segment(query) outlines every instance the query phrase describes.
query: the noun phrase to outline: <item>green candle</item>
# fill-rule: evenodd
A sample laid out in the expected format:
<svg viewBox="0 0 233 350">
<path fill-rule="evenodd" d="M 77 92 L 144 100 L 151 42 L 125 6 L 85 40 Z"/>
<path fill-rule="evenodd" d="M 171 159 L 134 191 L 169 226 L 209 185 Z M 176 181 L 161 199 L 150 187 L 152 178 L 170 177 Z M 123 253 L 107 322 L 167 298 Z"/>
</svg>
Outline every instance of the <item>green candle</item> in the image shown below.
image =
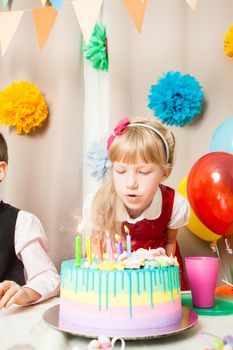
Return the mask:
<svg viewBox="0 0 233 350">
<path fill-rule="evenodd" d="M 77 233 L 78 233 L 76 237 L 75 252 L 75 264 L 77 267 L 81 266 L 81 235 L 83 230 L 83 226 L 84 226 L 83 222 L 79 224 L 77 229 Z"/>
<path fill-rule="evenodd" d="M 76 238 L 76 254 L 75 264 L 78 268 L 81 264 L 81 239 L 80 235 L 77 235 Z"/>
</svg>

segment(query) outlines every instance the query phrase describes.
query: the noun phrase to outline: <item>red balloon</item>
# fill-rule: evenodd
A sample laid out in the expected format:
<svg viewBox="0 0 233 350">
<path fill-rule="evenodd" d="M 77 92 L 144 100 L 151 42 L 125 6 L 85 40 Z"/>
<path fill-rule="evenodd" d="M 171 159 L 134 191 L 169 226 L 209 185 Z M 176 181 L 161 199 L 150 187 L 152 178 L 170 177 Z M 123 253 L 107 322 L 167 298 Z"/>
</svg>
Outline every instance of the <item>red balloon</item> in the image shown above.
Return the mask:
<svg viewBox="0 0 233 350">
<path fill-rule="evenodd" d="M 193 210 L 200 220 L 211 230 L 216 233 L 225 237 L 233 233 L 233 154 L 222 152 L 213 152 L 207 154 L 199 159 L 192 167 L 188 176 L 187 183 L 187 191 L 189 200 Z"/>
</svg>

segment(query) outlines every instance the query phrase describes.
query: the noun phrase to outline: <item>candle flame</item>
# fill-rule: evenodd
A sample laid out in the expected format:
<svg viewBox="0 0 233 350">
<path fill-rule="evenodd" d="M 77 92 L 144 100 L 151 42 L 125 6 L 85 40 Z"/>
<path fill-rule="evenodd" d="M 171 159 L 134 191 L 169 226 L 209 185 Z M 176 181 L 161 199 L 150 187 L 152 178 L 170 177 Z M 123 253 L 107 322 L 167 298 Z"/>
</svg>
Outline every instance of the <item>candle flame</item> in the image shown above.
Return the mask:
<svg viewBox="0 0 233 350">
<path fill-rule="evenodd" d="M 129 234 L 129 230 L 127 226 L 125 224 L 124 226 L 124 230 L 126 234 Z"/>
<path fill-rule="evenodd" d="M 121 239 L 121 237 L 117 234 L 115 234 L 115 238 L 118 243 Z"/>
<path fill-rule="evenodd" d="M 109 237 L 109 233 L 106 229 L 106 232 L 105 232 L 108 239 L 109 239 L 110 235 Z"/>
<path fill-rule="evenodd" d="M 81 234 L 83 230 L 84 224 L 83 222 L 79 224 L 77 230 L 79 234 Z"/>
</svg>

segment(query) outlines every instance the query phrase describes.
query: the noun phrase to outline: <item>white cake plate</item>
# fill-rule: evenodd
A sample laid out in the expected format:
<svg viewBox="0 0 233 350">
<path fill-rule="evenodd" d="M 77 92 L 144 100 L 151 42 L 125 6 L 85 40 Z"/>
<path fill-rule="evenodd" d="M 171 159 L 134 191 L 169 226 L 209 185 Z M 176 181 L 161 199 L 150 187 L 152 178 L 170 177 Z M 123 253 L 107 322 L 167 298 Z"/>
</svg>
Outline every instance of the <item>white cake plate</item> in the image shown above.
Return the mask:
<svg viewBox="0 0 233 350">
<path fill-rule="evenodd" d="M 187 330 L 192 327 L 196 324 L 198 320 L 198 316 L 196 312 L 191 309 L 187 307 L 182 305 L 182 317 L 181 321 L 168 327 L 158 328 L 151 329 L 147 331 L 144 330 L 136 332 L 134 336 L 131 332 L 127 334 L 127 331 L 118 331 L 114 330 L 104 331 L 104 334 L 110 337 L 122 337 L 127 340 L 132 340 L 149 338 L 159 338 L 172 335 L 178 334 Z M 64 327 L 59 325 L 59 305 L 55 305 L 46 310 L 43 314 L 43 319 L 46 323 L 54 328 L 63 332 L 88 338 L 96 338 L 101 334 L 100 329 L 83 328 L 81 329 L 71 324 Z"/>
</svg>

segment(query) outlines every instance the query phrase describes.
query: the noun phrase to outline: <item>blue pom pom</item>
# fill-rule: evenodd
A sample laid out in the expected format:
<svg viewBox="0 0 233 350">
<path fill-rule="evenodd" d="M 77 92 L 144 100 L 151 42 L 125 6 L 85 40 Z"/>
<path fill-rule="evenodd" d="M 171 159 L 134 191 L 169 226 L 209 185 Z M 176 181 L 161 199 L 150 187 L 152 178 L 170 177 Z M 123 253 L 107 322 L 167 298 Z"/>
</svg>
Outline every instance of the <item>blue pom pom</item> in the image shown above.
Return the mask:
<svg viewBox="0 0 233 350">
<path fill-rule="evenodd" d="M 94 142 L 89 150 L 86 155 L 85 162 L 87 165 L 92 176 L 98 179 L 99 180 L 103 179 L 107 172 L 107 171 L 111 165 L 111 164 L 108 158 L 107 145 L 107 140 L 102 139 L 98 142 Z"/>
<path fill-rule="evenodd" d="M 158 117 L 163 122 L 169 125 L 183 126 L 186 124 L 191 122 L 194 117 L 201 113 L 203 106 L 203 101 L 204 95 L 201 89 L 202 88 L 196 79 L 189 74 L 183 75 L 179 72 L 169 71 L 159 79 L 157 85 L 152 85 L 150 91 L 148 98 L 149 102 L 148 107 L 154 111 L 154 115 Z"/>
</svg>

